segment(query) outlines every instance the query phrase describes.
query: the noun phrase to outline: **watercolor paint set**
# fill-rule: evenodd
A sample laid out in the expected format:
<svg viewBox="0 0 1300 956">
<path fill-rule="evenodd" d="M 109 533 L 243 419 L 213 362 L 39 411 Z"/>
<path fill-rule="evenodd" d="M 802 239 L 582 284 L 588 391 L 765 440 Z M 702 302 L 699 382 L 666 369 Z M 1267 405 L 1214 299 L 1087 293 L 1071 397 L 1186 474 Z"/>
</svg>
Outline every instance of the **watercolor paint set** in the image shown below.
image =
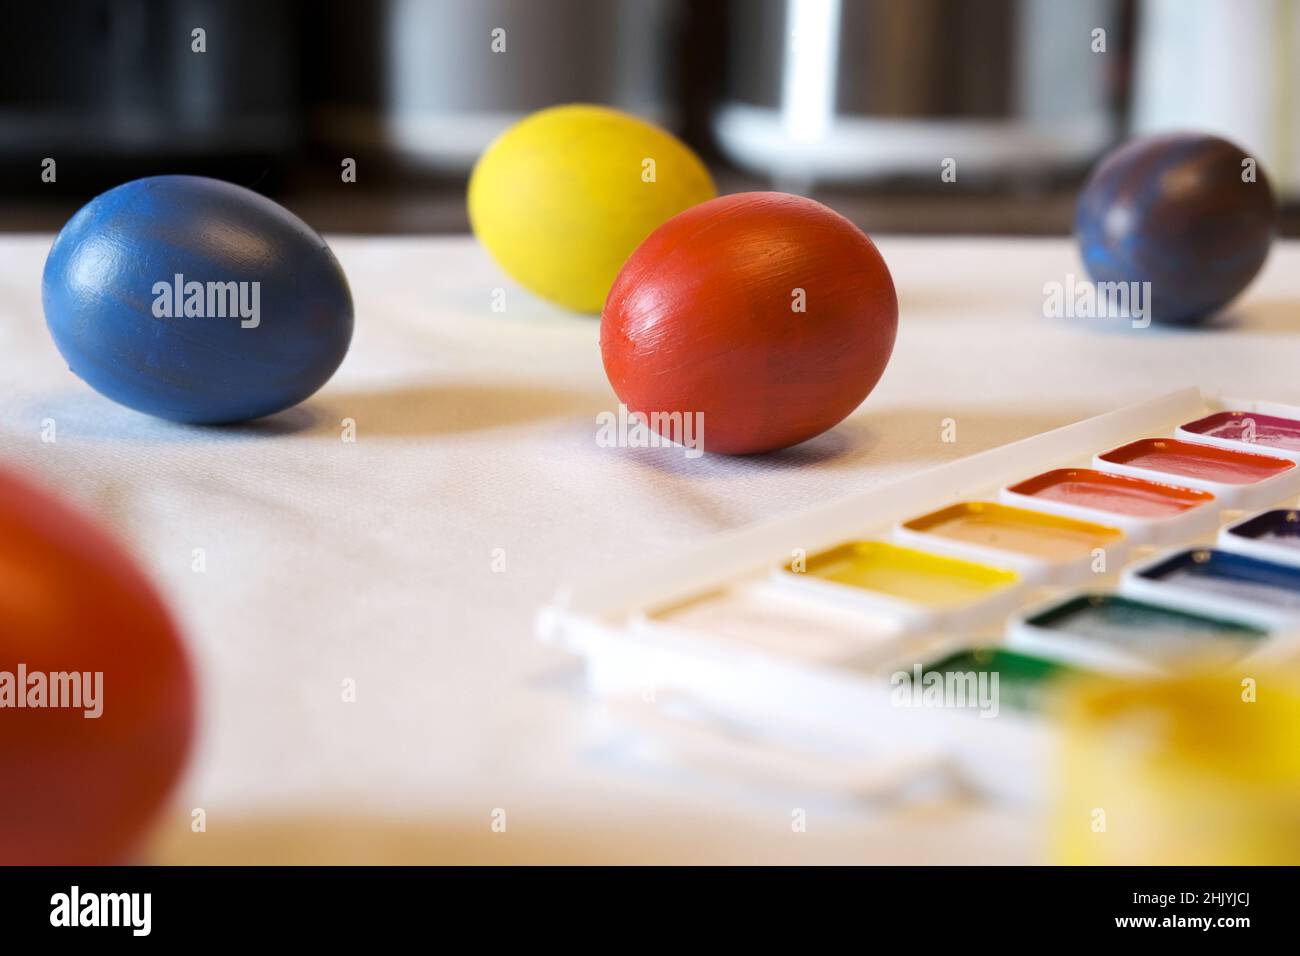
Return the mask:
<svg viewBox="0 0 1300 956">
<path fill-rule="evenodd" d="M 538 615 L 539 636 L 585 658 L 589 685 L 628 716 L 668 734 L 676 755 L 717 769 L 731 764 L 864 794 L 897 787 L 928 771 L 943 771 L 986 793 L 1022 801 L 1042 796 L 1055 730 L 1051 700 L 1061 678 L 1091 674 L 1141 679 L 1203 668 L 1250 667 L 1297 656 L 1300 605 L 1300 406 L 1219 397 L 1193 387 L 1035 436 L 772 521 L 712 537 L 667 558 L 564 588 Z"/>
</svg>

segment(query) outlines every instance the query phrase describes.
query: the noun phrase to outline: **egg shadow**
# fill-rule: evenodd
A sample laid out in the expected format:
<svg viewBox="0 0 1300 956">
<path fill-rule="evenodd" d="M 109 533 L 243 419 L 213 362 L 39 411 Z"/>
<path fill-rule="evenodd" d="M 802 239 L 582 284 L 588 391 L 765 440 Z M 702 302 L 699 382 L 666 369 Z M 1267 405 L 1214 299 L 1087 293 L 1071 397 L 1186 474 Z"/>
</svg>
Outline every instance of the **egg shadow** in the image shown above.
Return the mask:
<svg viewBox="0 0 1300 956">
<path fill-rule="evenodd" d="M 763 453 L 740 455 L 730 455 L 714 452 L 698 453 L 681 445 L 667 444 L 657 447 L 619 449 L 621 456 L 637 465 L 667 474 L 686 477 L 745 474 L 750 472 L 813 467 L 843 460 L 847 456 L 868 451 L 875 438 L 868 429 L 863 429 L 855 424 L 843 424 L 809 440 L 787 448 Z"/>
<path fill-rule="evenodd" d="M 1070 329 L 1120 337 L 1188 337 L 1230 334 L 1300 334 L 1300 300 L 1257 300 L 1246 302 L 1234 302 L 1221 309 L 1195 321 L 1163 322 L 1156 318 L 1149 319 L 1145 325 L 1134 325 L 1132 320 L 1126 317 L 1104 318 L 1068 317 L 1057 320 Z"/>
<path fill-rule="evenodd" d="M 383 437 L 408 437 L 475 432 L 526 424 L 533 421 L 587 414 L 593 418 L 607 402 L 604 396 L 544 386 L 518 386 L 462 383 L 425 386 L 407 386 L 385 390 L 325 393 L 310 400 L 309 407 L 318 420 L 312 431 L 336 431 L 345 418 L 355 421 L 358 434 Z"/>
<path fill-rule="evenodd" d="M 298 405 L 272 415 L 246 422 L 209 425 L 194 425 L 180 426 L 201 433 L 206 433 L 218 436 L 228 434 L 233 437 L 284 436 L 308 432 L 321 425 L 321 418 L 317 411 L 308 405 Z"/>
<path fill-rule="evenodd" d="M 122 406 L 86 388 L 80 392 L 63 392 L 32 398 L 21 413 L 39 433 L 48 421 L 53 422 L 57 435 L 83 439 L 124 441 L 153 444 L 256 440 L 260 437 L 287 436 L 309 432 L 320 424 L 319 416 L 308 406 L 299 405 L 275 414 L 247 422 L 222 424 L 197 424 L 173 422 Z"/>
<path fill-rule="evenodd" d="M 730 456 L 711 452 L 691 458 L 681 446 L 620 449 L 627 459 L 643 467 L 686 479 L 755 474 L 777 470 L 796 471 L 808 468 L 848 468 L 875 463 L 898 465 L 920 461 L 927 465 L 940 464 L 1079 421 L 1097 413 L 1061 408 L 1038 414 L 1011 414 L 995 408 L 965 407 L 956 402 L 948 407 L 888 406 L 877 411 L 858 413 L 824 433 L 798 445 L 768 453 Z M 943 442 L 944 421 L 954 419 L 960 441 Z"/>
<path fill-rule="evenodd" d="M 1231 304 L 1227 309 L 1212 317 L 1206 324 L 1208 329 L 1216 331 L 1229 331 L 1247 334 L 1300 334 L 1300 300 L 1266 299 Z"/>
<path fill-rule="evenodd" d="M 306 436 L 337 435 L 345 419 L 353 419 L 359 434 L 378 437 L 434 436 L 513 426 L 537 420 L 589 412 L 592 417 L 607 403 L 604 396 L 541 386 L 499 386 L 484 384 L 440 384 L 369 391 L 328 391 L 309 398 L 306 402 L 269 416 L 245 422 L 221 424 L 189 424 L 172 422 L 129 409 L 87 390 L 84 394 L 63 393 L 33 400 L 23 412 L 38 433 L 48 419 L 54 422 L 59 435 L 102 440 L 121 440 L 147 444 L 235 442 Z"/>
</svg>

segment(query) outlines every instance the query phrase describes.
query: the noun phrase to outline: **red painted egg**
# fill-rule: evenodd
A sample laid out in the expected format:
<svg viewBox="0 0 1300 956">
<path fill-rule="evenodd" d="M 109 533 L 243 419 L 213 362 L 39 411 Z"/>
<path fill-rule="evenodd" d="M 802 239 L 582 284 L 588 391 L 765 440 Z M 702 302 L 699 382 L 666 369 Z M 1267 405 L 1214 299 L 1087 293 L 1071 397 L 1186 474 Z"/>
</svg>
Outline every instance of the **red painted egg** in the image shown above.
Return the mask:
<svg viewBox="0 0 1300 956">
<path fill-rule="evenodd" d="M 699 423 L 703 450 L 729 454 L 757 453 L 787 447 L 819 435 L 849 415 L 875 387 L 890 357 L 897 330 L 897 299 L 890 272 L 872 241 L 845 218 L 811 199 L 779 193 L 744 193 L 717 198 L 680 213 L 655 230 L 626 261 L 609 294 L 602 314 L 601 347 L 605 371 L 620 400 L 668 439 L 684 415 Z"/>
<path fill-rule="evenodd" d="M 178 779 L 193 736 L 195 694 L 188 660 L 170 616 L 131 558 L 103 532 L 50 495 L 6 473 L 0 477 L 0 865 L 123 863 Z"/>
</svg>

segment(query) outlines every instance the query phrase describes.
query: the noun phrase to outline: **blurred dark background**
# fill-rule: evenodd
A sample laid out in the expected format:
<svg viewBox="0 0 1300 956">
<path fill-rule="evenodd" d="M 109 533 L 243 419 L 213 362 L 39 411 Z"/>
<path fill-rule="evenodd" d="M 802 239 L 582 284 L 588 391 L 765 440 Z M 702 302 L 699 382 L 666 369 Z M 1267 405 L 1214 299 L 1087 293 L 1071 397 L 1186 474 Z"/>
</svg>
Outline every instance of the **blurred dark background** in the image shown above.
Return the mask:
<svg viewBox="0 0 1300 956">
<path fill-rule="evenodd" d="M 1300 91 L 1288 67 L 1300 50 L 1300 0 L 378 0 L 374 2 L 256 0 L 52 0 L 8 6 L 0 57 L 0 230 L 55 230 L 90 196 L 126 179 L 164 172 L 190 172 L 230 179 L 274 196 L 325 232 L 452 232 L 465 230 L 464 183 L 476 155 L 496 133 L 527 112 L 564 101 L 602 102 L 642 115 L 678 133 L 707 160 L 723 192 L 772 187 L 818 196 L 872 231 L 920 233 L 1066 234 L 1072 225 L 1074 192 L 1096 156 L 1132 132 L 1194 127 L 1227 135 L 1258 156 L 1286 203 L 1284 232 L 1300 234 Z M 343 158 L 357 161 L 356 183 L 340 181 Z M 955 182 L 940 178 L 948 159 L 957 161 Z M 54 182 L 41 179 L 45 159 L 56 161 Z M 491 49 L 496 29 L 504 30 L 505 52 Z"/>
</svg>

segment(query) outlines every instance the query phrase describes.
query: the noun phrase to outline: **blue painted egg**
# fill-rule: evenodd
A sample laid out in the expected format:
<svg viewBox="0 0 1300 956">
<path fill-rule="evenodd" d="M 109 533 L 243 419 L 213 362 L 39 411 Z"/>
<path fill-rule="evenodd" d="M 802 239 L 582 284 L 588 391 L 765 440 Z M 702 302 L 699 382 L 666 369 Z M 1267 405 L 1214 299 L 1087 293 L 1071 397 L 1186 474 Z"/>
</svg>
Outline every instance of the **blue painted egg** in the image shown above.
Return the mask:
<svg viewBox="0 0 1300 956">
<path fill-rule="evenodd" d="M 1149 283 L 1151 317 L 1162 322 L 1187 323 L 1205 318 L 1235 298 L 1257 274 L 1266 259 L 1278 225 L 1278 206 L 1267 178 L 1250 155 L 1226 140 L 1205 134 L 1181 133 L 1138 138 L 1110 152 L 1093 170 L 1080 195 L 1075 225 L 1088 274 L 1098 283 L 1124 283 L 1128 289 L 1141 289 L 1130 283 Z"/>
<path fill-rule="evenodd" d="M 231 423 L 265 416 L 297 404 L 318 390 L 338 368 L 349 347 L 353 326 L 353 305 L 344 272 L 321 237 L 294 214 L 259 194 L 228 182 L 193 176 L 160 176 L 131 181 L 99 195 L 75 214 L 58 235 L 45 263 L 42 294 L 47 326 L 71 370 L 107 398 L 147 414 L 186 423 Z"/>
</svg>

